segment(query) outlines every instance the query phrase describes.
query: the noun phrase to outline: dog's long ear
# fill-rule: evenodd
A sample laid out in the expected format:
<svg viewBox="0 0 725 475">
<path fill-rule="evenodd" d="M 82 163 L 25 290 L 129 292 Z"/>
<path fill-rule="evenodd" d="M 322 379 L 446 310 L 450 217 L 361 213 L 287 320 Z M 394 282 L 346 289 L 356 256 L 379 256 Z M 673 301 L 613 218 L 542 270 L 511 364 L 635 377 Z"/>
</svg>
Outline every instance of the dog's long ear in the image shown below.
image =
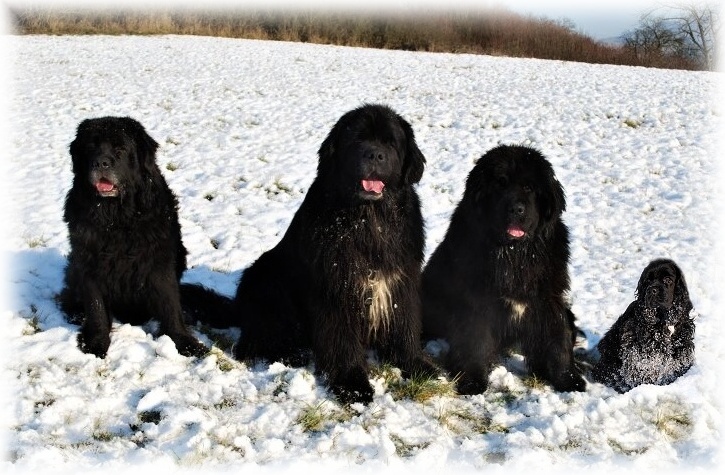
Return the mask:
<svg viewBox="0 0 725 475">
<path fill-rule="evenodd" d="M 547 176 L 542 199 L 542 212 L 545 221 L 550 221 L 560 216 L 566 209 L 566 196 L 563 187 L 555 175 L 553 168 L 547 164 L 546 169 Z"/>
<path fill-rule="evenodd" d="M 646 293 L 647 288 L 650 283 L 652 270 L 657 264 L 657 261 L 651 261 L 644 269 L 641 274 L 636 287 L 635 294 L 635 298 L 638 300 L 644 297 Z"/>
<path fill-rule="evenodd" d="M 73 173 L 77 176 L 82 172 L 82 162 L 81 157 L 83 153 L 82 147 L 83 143 L 80 138 L 86 133 L 91 123 L 89 119 L 85 119 L 78 125 L 75 138 L 69 145 L 69 151 L 71 156 Z"/>
<path fill-rule="evenodd" d="M 683 316 L 688 316 L 693 307 L 693 305 L 690 299 L 689 294 L 684 275 L 679 267 L 674 262 L 670 262 L 675 271 L 676 277 L 673 305 L 673 307 L 682 309 Z"/>
<path fill-rule="evenodd" d="M 335 166 L 335 161 L 334 157 L 337 152 L 338 144 L 340 136 L 343 130 L 348 127 L 344 115 L 332 128 L 318 149 L 318 167 L 317 172 L 318 176 L 328 175 L 334 172 Z"/>
<path fill-rule="evenodd" d="M 158 147 L 158 143 L 148 134 L 143 126 L 136 120 L 128 117 L 124 117 L 120 119 L 123 125 L 124 129 L 135 141 L 137 157 L 142 170 L 152 175 L 160 174 L 155 160 Z"/>
<path fill-rule="evenodd" d="M 425 168 L 426 160 L 423 154 L 417 145 L 412 127 L 404 118 L 400 117 L 398 119 L 405 134 L 406 141 L 405 144 L 405 154 L 402 171 L 402 181 L 404 185 L 408 185 L 418 183 L 422 177 Z"/>
<path fill-rule="evenodd" d="M 490 193 L 489 180 L 486 179 L 492 172 L 486 161 L 489 157 L 490 151 L 475 160 L 474 165 L 466 179 L 462 203 L 466 202 L 474 204 L 484 201 L 486 196 Z M 483 211 L 483 207 L 475 206 L 477 212 Z"/>
<path fill-rule="evenodd" d="M 172 193 L 161 192 L 162 189 L 168 190 L 160 170 L 156 162 L 156 152 L 159 144 L 148 134 L 143 126 L 137 120 L 127 117 L 120 118 L 125 133 L 134 139 L 135 145 L 135 151 L 142 179 L 138 182 L 135 194 L 136 200 L 136 204 L 142 208 L 147 208 L 159 206 L 159 200 L 169 198 L 174 202 L 175 198 Z"/>
</svg>

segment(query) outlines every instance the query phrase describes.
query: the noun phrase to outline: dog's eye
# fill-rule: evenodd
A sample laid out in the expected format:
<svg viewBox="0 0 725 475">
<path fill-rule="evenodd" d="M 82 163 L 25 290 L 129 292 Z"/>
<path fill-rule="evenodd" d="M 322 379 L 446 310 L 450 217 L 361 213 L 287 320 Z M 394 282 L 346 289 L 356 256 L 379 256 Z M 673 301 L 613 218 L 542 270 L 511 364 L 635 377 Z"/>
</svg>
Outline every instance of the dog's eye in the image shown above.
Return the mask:
<svg viewBox="0 0 725 475">
<path fill-rule="evenodd" d="M 663 279 L 663 283 L 669 286 L 670 285 L 674 284 L 674 279 L 670 277 L 666 277 Z"/>
<path fill-rule="evenodd" d="M 504 187 L 508 185 L 508 178 L 505 176 L 501 175 L 496 178 L 496 182 L 500 187 Z"/>
<path fill-rule="evenodd" d="M 533 189 L 532 188 L 530 185 L 525 185 L 522 187 L 524 192 L 528 193 L 532 192 Z"/>
</svg>

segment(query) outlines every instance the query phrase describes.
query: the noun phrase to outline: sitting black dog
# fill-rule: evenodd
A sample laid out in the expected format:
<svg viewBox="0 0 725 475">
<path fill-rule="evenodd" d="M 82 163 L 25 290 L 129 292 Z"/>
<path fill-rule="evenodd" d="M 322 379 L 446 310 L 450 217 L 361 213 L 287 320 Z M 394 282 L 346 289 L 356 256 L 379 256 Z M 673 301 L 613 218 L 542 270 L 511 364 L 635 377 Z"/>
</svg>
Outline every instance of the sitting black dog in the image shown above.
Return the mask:
<svg viewBox="0 0 725 475">
<path fill-rule="evenodd" d="M 532 148 L 515 145 L 500 145 L 483 154 L 469 174 L 463 196 L 453 213 L 446 235 L 429 259 L 422 276 L 423 327 L 424 339 L 443 338 L 451 345 L 444 364 L 450 376 L 457 377 L 457 393 L 469 395 L 482 393 L 487 389 L 490 370 L 515 348 L 523 355 L 529 372 L 549 382 L 557 391 L 584 391 L 587 385 L 574 358 L 573 347 L 580 332 L 566 297 L 569 290 L 569 231 L 562 218 L 566 205 L 564 189 L 556 177 L 553 166 L 543 154 Z"/>
<path fill-rule="evenodd" d="M 109 348 L 114 318 L 121 322 L 140 325 L 154 318 L 160 323 L 159 333 L 168 335 L 182 355 L 202 357 L 209 351 L 185 326 L 179 281 L 186 267 L 187 251 L 182 240 L 177 208 L 177 198 L 169 187 L 156 162 L 157 143 L 137 120 L 127 117 L 100 117 L 81 121 L 70 147 L 74 180 L 65 200 L 64 219 L 68 226 L 70 249 L 65 275 L 65 286 L 59 297 L 59 304 L 71 322 L 82 324 L 78 338 L 79 349 L 104 359 Z M 195 294 L 212 293 L 203 288 L 187 285 Z M 224 298 L 213 296 L 206 308 Z"/>
<path fill-rule="evenodd" d="M 694 338 L 695 326 L 690 314 L 692 307 L 684 277 L 679 267 L 670 259 L 657 259 L 648 264 L 640 277 L 635 294 L 636 300 L 630 304 L 626 310 L 606 333 L 597 346 L 600 356 L 592 371 L 594 380 L 612 387 L 619 392 L 625 392 L 641 384 L 667 385 L 686 372 L 694 362 Z"/>
<path fill-rule="evenodd" d="M 367 104 L 343 114 L 319 148 L 317 175 L 280 242 L 260 256 L 243 274 L 239 282 L 229 323 L 241 326 L 241 335 L 234 354 L 240 360 L 282 361 L 287 364 L 304 365 L 313 356 L 317 371 L 326 377 L 330 388 L 341 403 L 372 402 L 374 392 L 368 378 L 368 350 L 376 352 L 379 360 L 400 368 L 404 375 L 437 375 L 438 369 L 423 351 L 420 341 L 420 310 L 419 283 L 425 243 L 424 225 L 415 185 L 424 174 L 425 158 L 417 145 L 411 125 L 387 105 Z M 221 319 L 215 318 L 213 324 L 219 327 Z"/>
</svg>

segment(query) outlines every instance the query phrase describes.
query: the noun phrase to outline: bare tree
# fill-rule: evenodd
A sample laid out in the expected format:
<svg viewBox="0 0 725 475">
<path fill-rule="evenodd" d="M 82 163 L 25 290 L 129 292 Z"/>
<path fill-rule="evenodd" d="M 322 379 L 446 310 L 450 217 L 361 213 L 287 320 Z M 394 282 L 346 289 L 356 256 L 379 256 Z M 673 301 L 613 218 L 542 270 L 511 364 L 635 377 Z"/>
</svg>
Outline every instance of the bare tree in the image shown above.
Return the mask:
<svg viewBox="0 0 725 475">
<path fill-rule="evenodd" d="M 717 40 L 720 34 L 720 26 L 719 9 L 712 5 L 697 5 L 694 3 L 678 7 L 679 15 L 674 15 L 668 19 L 675 24 L 678 32 L 681 37 L 686 39 L 687 43 L 706 68 L 710 70 L 714 69 L 717 56 Z"/>
<path fill-rule="evenodd" d="M 717 56 L 717 42 L 720 30 L 720 3 L 701 3 L 691 2 L 664 6 L 670 12 L 661 18 L 666 22 L 671 25 L 673 30 L 682 41 L 686 49 L 685 53 L 700 62 L 704 68 L 711 70 L 715 69 L 715 60 Z"/>
<path fill-rule="evenodd" d="M 623 39 L 625 48 L 631 50 L 637 58 L 650 62 L 658 60 L 668 56 L 676 56 L 682 54 L 683 44 L 682 40 L 664 19 L 646 14 L 640 18 L 640 23 L 639 27 L 624 34 L 622 38 Z"/>
</svg>

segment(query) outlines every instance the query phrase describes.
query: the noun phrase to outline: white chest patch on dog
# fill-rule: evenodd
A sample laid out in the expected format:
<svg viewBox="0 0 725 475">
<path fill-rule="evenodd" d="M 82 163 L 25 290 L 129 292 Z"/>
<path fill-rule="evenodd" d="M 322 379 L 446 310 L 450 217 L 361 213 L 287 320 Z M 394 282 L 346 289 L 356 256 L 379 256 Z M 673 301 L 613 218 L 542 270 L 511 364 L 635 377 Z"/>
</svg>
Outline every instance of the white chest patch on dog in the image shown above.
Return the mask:
<svg viewBox="0 0 725 475">
<path fill-rule="evenodd" d="M 393 301 L 393 289 L 401 282 L 403 277 L 401 273 L 385 274 L 372 269 L 362 283 L 362 292 L 365 309 L 369 323 L 369 330 L 371 334 L 375 333 L 381 329 L 386 331 L 396 304 Z"/>
<path fill-rule="evenodd" d="M 511 313 L 511 316 L 514 321 L 519 321 L 523 318 L 525 314 L 528 306 L 524 303 L 513 299 L 503 298 Z"/>
</svg>

